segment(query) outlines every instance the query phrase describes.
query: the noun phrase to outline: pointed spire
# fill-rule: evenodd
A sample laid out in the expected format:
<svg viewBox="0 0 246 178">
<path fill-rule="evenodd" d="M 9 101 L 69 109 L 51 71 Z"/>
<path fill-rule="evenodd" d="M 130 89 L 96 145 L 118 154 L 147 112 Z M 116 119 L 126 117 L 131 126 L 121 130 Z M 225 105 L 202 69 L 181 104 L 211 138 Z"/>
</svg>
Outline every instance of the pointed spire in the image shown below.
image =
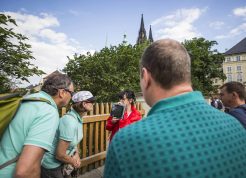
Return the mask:
<svg viewBox="0 0 246 178">
<path fill-rule="evenodd" d="M 148 39 L 150 43 L 153 43 L 155 41 L 153 39 L 151 26 L 150 24 L 149 35 Z"/>
<path fill-rule="evenodd" d="M 127 45 L 127 38 L 126 34 L 123 35 L 123 39 L 122 43 L 123 45 Z"/>
<path fill-rule="evenodd" d="M 143 14 L 141 14 L 141 20 L 140 31 L 143 31 L 141 32 L 145 31 L 144 22 L 143 18 Z"/>
<path fill-rule="evenodd" d="M 142 42 L 146 41 L 147 37 L 146 36 L 146 31 L 144 26 L 143 13 L 141 17 L 141 22 L 140 26 L 139 33 L 137 41 L 137 44 L 144 43 Z"/>
</svg>

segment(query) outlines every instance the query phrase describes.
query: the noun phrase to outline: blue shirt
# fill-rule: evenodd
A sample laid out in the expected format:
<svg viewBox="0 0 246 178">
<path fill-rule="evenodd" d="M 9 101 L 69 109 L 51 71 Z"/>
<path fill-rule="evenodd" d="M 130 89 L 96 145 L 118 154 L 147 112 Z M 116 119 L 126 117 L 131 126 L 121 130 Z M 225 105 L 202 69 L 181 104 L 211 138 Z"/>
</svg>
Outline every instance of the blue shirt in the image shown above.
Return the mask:
<svg viewBox="0 0 246 178">
<path fill-rule="evenodd" d="M 58 143 L 60 139 L 71 142 L 66 152 L 68 155 L 72 155 L 76 148 L 77 144 L 81 141 L 83 136 L 82 123 L 82 119 L 78 113 L 73 109 L 72 108 L 70 112 L 69 112 L 60 119 L 59 128 L 56 133 L 56 135 L 53 142 L 51 151 L 46 153 L 43 159 L 42 166 L 46 168 L 46 169 L 50 169 L 58 167 L 63 163 L 58 160 L 56 158 L 56 148 Z"/>
<path fill-rule="evenodd" d="M 207 177 L 214 178 L 240 177 L 241 178 L 246 177 L 246 132 L 239 122 L 229 115 L 222 112 L 212 107 L 206 103 L 200 92 L 191 92 L 184 94 L 164 99 L 156 103 L 149 112 L 147 118 L 120 130 L 110 144 L 107 155 L 104 173 L 105 178 L 193 178 L 203 178 Z"/>
<path fill-rule="evenodd" d="M 231 109 L 228 113 L 229 114 L 236 118 L 244 127 L 245 129 L 246 127 L 246 104 L 242 104 L 244 105 L 241 105 L 235 108 Z"/>
<path fill-rule="evenodd" d="M 52 142 L 59 123 L 59 116 L 56 103 L 54 101 L 51 96 L 46 93 L 42 91 L 41 92 L 29 95 L 28 97 L 38 97 L 43 98 L 50 101 L 51 104 L 44 102 L 37 101 L 23 102 L 20 106 L 17 113 L 7 128 L 0 142 L 0 165 L 14 158 L 19 154 L 20 154 L 24 145 L 34 145 L 42 148 L 50 152 L 52 146 Z M 0 170 L 0 178 L 12 178 L 13 176 L 16 163 L 14 163 Z"/>
</svg>

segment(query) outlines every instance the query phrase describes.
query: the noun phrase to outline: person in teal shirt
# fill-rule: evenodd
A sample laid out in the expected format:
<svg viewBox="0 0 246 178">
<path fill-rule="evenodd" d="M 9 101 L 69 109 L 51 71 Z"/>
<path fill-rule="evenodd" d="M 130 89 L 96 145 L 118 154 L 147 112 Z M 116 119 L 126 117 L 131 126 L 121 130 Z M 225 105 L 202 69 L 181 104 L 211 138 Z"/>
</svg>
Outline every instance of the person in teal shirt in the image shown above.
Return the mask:
<svg viewBox="0 0 246 178">
<path fill-rule="evenodd" d="M 179 42 L 169 39 L 156 41 L 146 48 L 140 63 L 140 84 L 142 92 L 146 102 L 151 108 L 146 118 L 138 122 L 120 130 L 116 135 L 109 146 L 107 154 L 103 177 L 108 178 L 227 178 L 231 177 L 246 178 L 246 132 L 242 125 L 233 117 L 214 108 L 207 103 L 201 93 L 192 89 L 191 79 L 190 58 L 186 49 Z"/>
<path fill-rule="evenodd" d="M 40 178 L 40 173 L 41 161 L 45 151 L 50 151 L 52 146 L 52 142 L 59 123 L 59 119 L 58 108 L 67 105 L 71 98 L 71 94 L 73 91 L 73 84 L 70 78 L 64 74 L 55 74 L 57 75 L 50 76 L 44 83 L 40 92 L 26 96 L 33 98 L 42 98 L 48 100 L 50 103 L 36 101 L 34 102 L 26 102 L 21 104 L 15 116 L 4 132 L 0 142 L 0 165 L 1 165 L 14 158 L 19 156 L 18 160 L 0 170 L 0 177 L 3 178 L 21 177 L 30 178 Z"/>
<path fill-rule="evenodd" d="M 66 176 L 62 174 L 63 164 L 71 164 L 75 168 L 80 168 L 80 159 L 78 151 L 77 146 L 83 137 L 83 122 L 82 117 L 89 111 L 93 110 L 93 104 L 96 98 L 88 91 L 80 91 L 75 93 L 72 99 L 72 106 L 70 111 L 61 118 L 59 123 L 59 127 L 57 131 L 53 142 L 51 151 L 46 153 L 44 157 L 42 162 L 41 175 L 42 178 L 52 177 L 53 178 L 62 178 Z"/>
</svg>

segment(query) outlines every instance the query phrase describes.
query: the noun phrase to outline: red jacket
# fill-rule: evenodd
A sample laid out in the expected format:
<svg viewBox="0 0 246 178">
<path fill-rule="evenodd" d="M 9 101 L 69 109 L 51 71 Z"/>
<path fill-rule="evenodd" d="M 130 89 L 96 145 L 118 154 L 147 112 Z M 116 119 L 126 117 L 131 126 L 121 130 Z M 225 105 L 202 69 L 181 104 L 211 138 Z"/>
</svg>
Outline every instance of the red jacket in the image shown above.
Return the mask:
<svg viewBox="0 0 246 178">
<path fill-rule="evenodd" d="M 111 122 L 113 117 L 111 115 L 107 120 L 106 129 L 110 131 L 111 131 L 110 140 L 110 142 L 117 131 L 118 133 L 118 130 L 141 119 L 141 115 L 139 111 L 138 112 L 134 106 L 131 106 L 131 109 L 132 111 L 128 117 L 127 116 L 127 112 L 124 113 L 123 119 L 121 119 L 117 122 L 114 124 Z"/>
</svg>

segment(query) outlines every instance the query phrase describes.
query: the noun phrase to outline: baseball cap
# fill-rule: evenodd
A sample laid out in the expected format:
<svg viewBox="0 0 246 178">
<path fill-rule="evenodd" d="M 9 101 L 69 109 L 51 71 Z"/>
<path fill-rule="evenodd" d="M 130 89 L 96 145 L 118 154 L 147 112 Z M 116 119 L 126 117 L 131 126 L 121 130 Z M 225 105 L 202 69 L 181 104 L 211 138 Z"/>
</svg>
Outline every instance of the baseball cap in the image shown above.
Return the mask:
<svg viewBox="0 0 246 178">
<path fill-rule="evenodd" d="M 90 91 L 81 91 L 77 92 L 73 95 L 72 100 L 74 103 L 80 102 L 83 101 L 89 101 L 94 102 L 96 99 L 92 94 Z"/>
</svg>

